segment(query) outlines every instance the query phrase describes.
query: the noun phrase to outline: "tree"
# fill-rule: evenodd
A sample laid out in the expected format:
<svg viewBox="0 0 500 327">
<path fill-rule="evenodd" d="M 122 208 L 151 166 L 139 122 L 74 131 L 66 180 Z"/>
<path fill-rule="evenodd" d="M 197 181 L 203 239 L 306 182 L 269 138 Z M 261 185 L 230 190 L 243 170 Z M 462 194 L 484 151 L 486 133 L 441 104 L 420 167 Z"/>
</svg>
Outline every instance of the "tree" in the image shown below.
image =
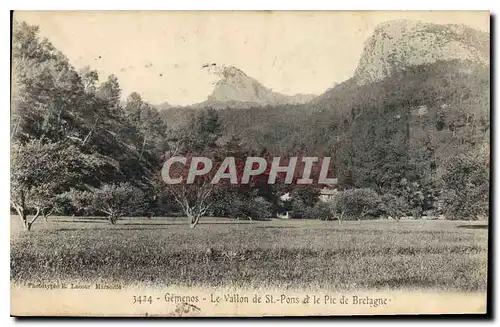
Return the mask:
<svg viewBox="0 0 500 327">
<path fill-rule="evenodd" d="M 116 224 L 116 221 L 121 217 L 125 215 L 137 215 L 143 213 L 144 193 L 136 187 L 134 187 L 128 183 L 121 183 L 119 184 L 105 184 L 99 188 L 96 192 L 92 192 L 91 203 L 92 208 L 108 215 L 109 220 L 112 224 Z"/>
<path fill-rule="evenodd" d="M 292 198 L 296 198 L 301 200 L 305 206 L 312 207 L 318 202 L 320 192 L 318 188 L 308 187 L 296 187 L 292 192 Z"/>
<path fill-rule="evenodd" d="M 340 214 L 341 219 L 345 219 L 345 216 L 359 220 L 363 219 L 370 216 L 377 216 L 379 213 L 380 196 L 374 191 L 370 189 L 365 188 L 361 189 L 349 189 L 338 193 L 336 201 L 336 210 L 338 214 Z"/>
<path fill-rule="evenodd" d="M 331 203 L 329 202 L 318 201 L 311 209 L 311 218 L 316 219 L 325 220 L 329 220 L 333 218 L 334 213 L 332 209 Z"/>
<path fill-rule="evenodd" d="M 90 175 L 99 167 L 104 164 L 102 160 L 94 156 L 82 153 L 76 146 L 66 143 L 44 143 L 39 140 L 33 140 L 23 144 L 17 142 L 12 144 L 11 149 L 11 205 L 18 213 L 25 230 L 30 231 L 33 224 L 40 215 L 45 215 L 52 209 L 56 196 L 74 186 L 84 182 L 85 178 Z M 27 219 L 29 210 L 35 210 L 35 215 L 31 220 Z"/>
<path fill-rule="evenodd" d="M 144 153 L 147 148 L 147 145 L 149 145 L 152 152 L 157 154 L 162 152 L 166 150 L 166 127 L 164 123 L 161 119 L 157 110 L 148 104 L 145 104 L 142 109 L 139 117 L 140 121 L 138 127 L 141 134 L 142 142 L 140 149 L 140 157 L 142 158 Z"/>
<path fill-rule="evenodd" d="M 464 154 L 449 160 L 445 165 L 446 168 L 443 177 L 445 191 L 443 196 L 445 201 L 445 211 L 449 219 L 462 219 L 475 220 L 481 215 L 488 215 L 489 201 L 489 174 L 488 159 L 486 155 Z"/>
<path fill-rule="evenodd" d="M 79 73 L 83 86 L 85 93 L 90 94 L 94 94 L 96 91 L 96 85 L 99 79 L 97 71 L 93 70 L 88 66 L 86 66 L 80 70 Z"/>
<path fill-rule="evenodd" d="M 140 113 L 144 104 L 141 96 L 137 92 L 133 92 L 127 97 L 125 108 L 124 108 L 127 115 L 130 116 L 133 121 L 138 121 L 139 119 Z"/>
<path fill-rule="evenodd" d="M 128 183 L 120 183 L 118 184 L 104 184 L 99 188 L 87 191 L 82 191 L 72 190 L 66 193 L 66 197 L 69 198 L 74 207 L 78 210 L 91 211 L 97 211 L 106 214 L 110 223 L 114 225 L 120 217 L 127 215 L 135 215 L 143 213 L 144 209 L 144 192 Z"/>
<path fill-rule="evenodd" d="M 205 215 L 213 205 L 215 194 L 220 185 L 211 183 L 216 171 L 222 162 L 222 148 L 217 145 L 217 140 L 221 137 L 220 126 L 217 113 L 213 110 L 207 110 L 199 113 L 199 115 L 193 119 L 187 128 L 181 129 L 172 134 L 170 140 L 170 150 L 165 154 L 164 159 L 167 160 L 172 157 L 179 156 L 186 158 L 184 165 L 171 165 L 169 175 L 172 176 L 179 176 L 184 178 L 183 182 L 176 184 L 166 184 L 166 188 L 188 217 L 190 228 L 195 228 L 201 217 Z M 186 178 L 189 174 L 189 168 L 194 157 L 205 157 L 211 159 L 212 166 L 209 172 L 194 177 L 193 181 L 186 182 Z M 205 163 L 199 162 L 196 165 L 196 169 L 205 169 Z"/>
<path fill-rule="evenodd" d="M 107 102 L 108 106 L 112 113 L 113 111 L 116 117 L 122 115 L 122 110 L 120 105 L 121 89 L 117 77 L 114 75 L 110 75 L 106 81 L 99 86 L 96 92 L 97 97 L 102 100 Z"/>
<path fill-rule="evenodd" d="M 46 39 L 40 39 L 38 35 L 38 27 L 20 23 L 14 22 L 12 46 L 13 76 L 12 116 L 16 121 L 12 137 L 24 140 L 33 137 L 41 139 L 48 138 L 54 141 L 62 140 L 66 135 L 71 127 L 71 118 L 80 106 L 84 92 L 80 77 L 71 66 L 67 58 L 60 52 Z"/>
<path fill-rule="evenodd" d="M 302 199 L 298 198 L 297 199 L 293 199 L 291 202 L 291 216 L 294 218 L 308 219 L 309 217 L 308 210 L 309 212 L 310 207 L 309 207 L 304 203 Z"/>
<path fill-rule="evenodd" d="M 144 102 L 141 108 L 139 120 L 135 121 L 126 116 L 121 105 L 121 90 L 116 76 L 112 75 L 102 83 L 98 83 L 99 77 L 96 71 L 87 66 L 78 72 L 71 66 L 68 59 L 47 40 L 39 36 L 38 27 L 14 21 L 12 46 L 13 76 L 11 140 L 22 145 L 38 140 L 42 144 L 71 144 L 91 161 L 104 163 L 88 174 L 84 170 L 77 174 L 83 181 L 69 184 L 77 189 L 97 188 L 101 185 L 129 181 L 152 196 L 149 202 L 153 203 L 156 195 L 150 191 L 152 181 L 161 166 L 160 157 L 165 149 L 164 138 L 166 128 L 157 112 Z M 26 208 L 26 214 L 40 210 L 39 215 L 43 216 L 58 208 L 53 205 L 53 197 L 57 195 L 49 183 L 30 188 L 29 198 L 24 188 L 22 193 L 17 192 L 17 208 Z M 62 188 L 56 192 L 65 192 L 68 188 Z M 21 193 L 27 199 L 22 201 Z M 44 165 L 36 169 L 45 169 Z"/>
<path fill-rule="evenodd" d="M 242 214 L 247 217 L 251 220 L 265 220 L 271 218 L 273 214 L 272 208 L 272 204 L 268 202 L 265 198 L 258 196 L 245 201 L 242 209 Z"/>
<path fill-rule="evenodd" d="M 214 198 L 218 185 L 210 183 L 214 176 L 214 170 L 212 170 L 205 174 L 196 176 L 192 182 L 188 182 L 184 179 L 181 183 L 175 184 L 167 184 L 166 186 L 173 198 L 180 206 L 188 218 L 190 226 L 190 228 L 195 228 L 197 225 L 201 217 L 205 215 L 214 203 Z M 191 165 L 192 158 L 187 158 L 185 167 L 180 165 L 171 166 L 169 173 L 170 176 L 180 176 L 185 179 L 189 174 L 189 168 Z M 205 163 L 200 163 L 195 167 L 200 170 L 205 168 Z"/>
<path fill-rule="evenodd" d="M 209 211 L 209 215 L 216 217 L 236 217 L 234 209 L 239 206 L 240 202 L 241 202 L 239 198 L 237 193 L 232 191 L 228 189 L 219 189 L 214 195 L 213 199 L 213 203 Z"/>
</svg>

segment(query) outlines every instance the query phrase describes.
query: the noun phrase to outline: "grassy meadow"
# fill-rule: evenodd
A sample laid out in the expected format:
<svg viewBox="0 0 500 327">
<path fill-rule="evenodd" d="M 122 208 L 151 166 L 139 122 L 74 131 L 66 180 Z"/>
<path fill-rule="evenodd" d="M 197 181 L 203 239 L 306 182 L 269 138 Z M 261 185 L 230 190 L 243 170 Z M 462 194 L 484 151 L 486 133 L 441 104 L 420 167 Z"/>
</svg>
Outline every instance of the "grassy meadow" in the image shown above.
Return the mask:
<svg viewBox="0 0 500 327">
<path fill-rule="evenodd" d="M 50 217 L 48 222 L 36 221 L 30 234 L 23 232 L 18 216 L 11 216 L 11 279 L 13 283 L 35 282 L 80 281 L 118 283 L 125 285 L 195 286 L 208 287 L 229 286 L 244 287 L 315 288 L 338 290 L 383 289 L 425 289 L 457 291 L 485 291 L 487 284 L 487 226 L 485 222 L 443 221 L 351 221 L 347 222 L 306 220 L 238 221 L 221 218 L 204 218 L 194 230 L 189 229 L 186 218 L 125 218 L 113 226 L 105 220 L 93 218 Z"/>
</svg>

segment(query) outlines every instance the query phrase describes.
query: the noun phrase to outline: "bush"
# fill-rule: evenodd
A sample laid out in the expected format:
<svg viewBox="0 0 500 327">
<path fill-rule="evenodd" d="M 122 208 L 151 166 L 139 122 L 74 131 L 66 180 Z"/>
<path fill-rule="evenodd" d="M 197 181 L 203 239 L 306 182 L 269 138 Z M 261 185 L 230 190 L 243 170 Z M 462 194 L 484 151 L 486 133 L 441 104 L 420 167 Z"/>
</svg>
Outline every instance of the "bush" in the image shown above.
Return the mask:
<svg viewBox="0 0 500 327">
<path fill-rule="evenodd" d="M 318 201 L 310 211 L 311 217 L 311 218 L 323 220 L 331 220 L 333 217 L 333 212 L 331 203 L 327 202 Z"/>
<path fill-rule="evenodd" d="M 233 217 L 238 210 L 235 210 L 235 206 L 239 208 L 241 206 L 241 202 L 235 193 L 221 190 L 215 194 L 214 198 L 213 203 L 209 211 L 209 215 L 216 217 Z"/>
<path fill-rule="evenodd" d="M 321 201 L 317 201 L 313 206 L 309 206 L 305 205 L 301 199 L 295 199 L 292 204 L 292 212 L 291 214 L 293 218 L 307 219 L 311 219 L 330 220 L 333 216 L 333 212 L 331 203 Z"/>
<path fill-rule="evenodd" d="M 415 218 L 421 218 L 425 212 L 433 212 L 437 211 L 436 206 L 440 191 L 435 183 L 432 179 L 423 181 L 415 181 L 411 182 L 404 178 L 400 182 L 400 188 L 397 196 L 402 197 L 407 206 L 405 209 L 409 213 Z"/>
<path fill-rule="evenodd" d="M 221 202 L 217 202 L 216 206 L 212 212 L 214 214 L 218 213 L 221 216 L 236 218 L 248 218 L 254 220 L 267 220 L 273 216 L 272 204 L 262 197 L 255 197 L 231 196 L 227 201 Z"/>
<path fill-rule="evenodd" d="M 309 212 L 311 208 L 305 205 L 305 203 L 299 198 L 295 199 L 293 199 L 291 203 L 291 217 L 294 218 L 305 219 L 309 219 L 310 213 L 311 212 Z"/>
<path fill-rule="evenodd" d="M 259 220 L 271 218 L 273 213 L 272 204 L 264 198 L 254 194 L 248 195 L 228 191 L 226 192 L 220 192 L 215 196 L 213 205 L 211 206 L 210 215 L 218 217 L 226 217 L 237 218 L 244 217 Z"/>
<path fill-rule="evenodd" d="M 379 205 L 379 209 L 382 214 L 387 217 L 391 217 L 397 220 L 406 215 L 409 209 L 408 204 L 404 198 L 395 195 L 391 193 L 386 193 L 381 197 L 381 201 Z"/>
<path fill-rule="evenodd" d="M 247 215 L 254 219 L 270 219 L 273 215 L 272 204 L 264 198 L 259 196 L 259 197 L 254 198 L 250 201 L 246 202 L 246 208 Z"/>
<path fill-rule="evenodd" d="M 380 211 L 379 206 L 381 202 L 380 196 L 373 190 L 366 188 L 362 188 L 360 189 L 351 189 L 339 192 L 335 200 L 335 212 L 338 219 L 350 219 L 354 218 L 359 220 L 368 218 L 369 217 L 376 217 L 380 215 Z"/>
</svg>

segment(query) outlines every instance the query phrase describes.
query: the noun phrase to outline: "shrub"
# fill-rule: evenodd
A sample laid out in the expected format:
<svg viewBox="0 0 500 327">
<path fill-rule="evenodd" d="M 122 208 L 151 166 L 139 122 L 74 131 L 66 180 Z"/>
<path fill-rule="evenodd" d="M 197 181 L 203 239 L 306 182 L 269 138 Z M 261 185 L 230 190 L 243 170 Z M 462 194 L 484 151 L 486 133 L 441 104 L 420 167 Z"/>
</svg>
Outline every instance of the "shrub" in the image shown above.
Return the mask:
<svg viewBox="0 0 500 327">
<path fill-rule="evenodd" d="M 334 212 L 332 204 L 329 202 L 318 201 L 311 207 L 304 204 L 302 200 L 297 199 L 292 202 L 292 217 L 295 218 L 308 219 L 312 219 L 329 220 L 333 218 Z"/>
<path fill-rule="evenodd" d="M 409 209 L 408 204 L 404 198 L 395 195 L 391 193 L 385 193 L 381 198 L 379 205 L 379 209 L 381 213 L 385 216 L 389 216 L 397 220 L 399 220 L 402 216 L 406 215 Z"/>
<path fill-rule="evenodd" d="M 273 213 L 272 208 L 272 204 L 269 202 L 264 198 L 259 196 L 246 203 L 246 208 L 248 216 L 252 217 L 254 219 L 268 219 L 272 217 Z"/>
<path fill-rule="evenodd" d="M 216 217 L 234 217 L 238 210 L 235 210 L 235 206 L 239 208 L 241 206 L 241 202 L 236 195 L 232 192 L 226 192 L 221 190 L 214 195 L 213 203 L 210 209 L 209 214 Z"/>
<path fill-rule="evenodd" d="M 335 206 L 335 211 L 339 218 L 339 219 L 354 218 L 359 220 L 380 215 L 379 205 L 381 201 L 380 196 L 373 190 L 366 188 L 359 189 L 351 189 L 340 192 L 337 196 Z"/>
<path fill-rule="evenodd" d="M 307 207 L 308 207 L 312 208 L 318 201 L 320 193 L 321 192 L 317 189 L 308 187 L 305 187 L 301 188 L 296 188 L 292 193 L 292 198 L 299 200 Z"/>
<path fill-rule="evenodd" d="M 273 213 L 272 204 L 262 197 L 253 194 L 247 195 L 234 192 L 224 192 L 223 191 L 215 195 L 213 203 L 211 207 L 210 213 L 212 216 L 237 218 L 244 217 L 257 220 L 271 218 Z"/>
<path fill-rule="evenodd" d="M 255 197 L 243 197 L 233 196 L 230 201 L 223 208 L 224 212 L 227 217 L 238 218 L 248 218 L 252 220 L 266 220 L 272 217 L 273 213 L 272 204 L 262 197 L 259 196 Z M 221 208 L 216 210 L 220 210 Z"/>
<path fill-rule="evenodd" d="M 421 218 L 425 212 L 436 211 L 436 206 L 440 191 L 437 186 L 435 181 L 431 179 L 411 182 L 404 178 L 400 182 L 400 188 L 397 195 L 403 198 L 407 205 L 407 211 L 415 218 Z"/>
<path fill-rule="evenodd" d="M 309 211 L 310 207 L 306 206 L 304 202 L 299 198 L 295 199 L 293 199 L 291 203 L 291 217 L 295 218 L 304 219 L 308 219 L 310 215 Z"/>
<path fill-rule="evenodd" d="M 318 201 L 310 210 L 311 218 L 323 220 L 331 220 L 333 217 L 333 212 L 331 203 L 327 202 Z"/>
</svg>

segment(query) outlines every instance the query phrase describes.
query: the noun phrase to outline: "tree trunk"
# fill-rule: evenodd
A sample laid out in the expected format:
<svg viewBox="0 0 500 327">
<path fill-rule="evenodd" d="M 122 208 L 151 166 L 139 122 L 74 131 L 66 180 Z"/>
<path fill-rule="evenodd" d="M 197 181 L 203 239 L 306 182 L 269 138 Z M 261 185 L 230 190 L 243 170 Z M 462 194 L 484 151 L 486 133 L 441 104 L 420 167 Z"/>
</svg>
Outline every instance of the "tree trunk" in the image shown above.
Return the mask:
<svg viewBox="0 0 500 327">
<path fill-rule="evenodd" d="M 29 223 L 27 215 L 23 212 L 19 214 L 22 221 L 24 231 L 29 231 L 31 227 L 31 225 Z"/>
<path fill-rule="evenodd" d="M 361 215 L 357 217 L 358 222 L 361 223 L 361 220 L 364 220 L 366 215 L 367 215 L 368 211 L 365 206 L 364 208 L 363 206 L 363 209 Z"/>
<path fill-rule="evenodd" d="M 110 223 L 113 225 L 115 225 L 119 217 L 116 215 L 110 215 L 109 218 Z"/>
<path fill-rule="evenodd" d="M 25 231 L 26 231 L 30 232 L 31 230 L 31 229 L 33 222 L 28 222 L 27 220 L 25 227 Z"/>
<path fill-rule="evenodd" d="M 18 214 L 19 218 L 20 218 L 23 225 L 23 227 L 26 231 L 26 225 L 27 217 L 25 213 L 23 208 L 19 206 L 15 206 L 15 208 Z"/>
<path fill-rule="evenodd" d="M 192 229 L 196 227 L 199 221 L 200 217 L 200 215 L 188 215 L 188 216 L 190 223 L 190 228 Z"/>
<path fill-rule="evenodd" d="M 98 116 L 95 121 L 94 125 L 93 126 L 89 132 L 86 136 L 82 143 L 82 146 L 84 146 L 89 139 L 96 128 L 100 117 Z"/>
<path fill-rule="evenodd" d="M 147 133 L 144 134 L 144 139 L 142 145 L 140 153 L 140 159 L 142 159 L 144 149 L 146 145 L 147 139 Z"/>
<path fill-rule="evenodd" d="M 41 213 L 43 217 L 45 222 L 49 221 L 48 220 L 48 217 L 52 214 L 53 210 L 45 211 L 45 209 L 43 209 L 42 208 Z"/>
<path fill-rule="evenodd" d="M 31 228 L 33 224 L 40 215 L 40 209 L 37 209 L 37 211 L 34 217 L 29 222 L 27 215 L 22 214 L 25 217 L 21 217 L 23 221 L 23 227 L 25 231 L 31 231 Z M 21 211 L 24 213 L 24 210 Z"/>
<path fill-rule="evenodd" d="M 16 122 L 11 134 L 11 139 L 15 136 L 18 130 L 20 121 L 21 119 L 19 115 L 18 118 L 17 117 Z"/>
</svg>

